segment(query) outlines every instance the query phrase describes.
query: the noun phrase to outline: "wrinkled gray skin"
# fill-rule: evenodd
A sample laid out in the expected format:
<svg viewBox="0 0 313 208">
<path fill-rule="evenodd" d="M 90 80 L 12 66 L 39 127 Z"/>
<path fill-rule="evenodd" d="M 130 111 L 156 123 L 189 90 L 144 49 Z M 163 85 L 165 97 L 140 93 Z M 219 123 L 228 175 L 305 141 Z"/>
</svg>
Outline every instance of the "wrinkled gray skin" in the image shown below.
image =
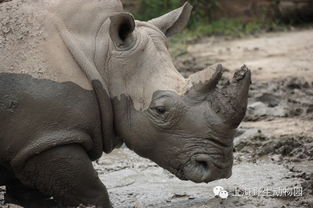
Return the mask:
<svg viewBox="0 0 313 208">
<path fill-rule="evenodd" d="M 0 84 L 0 184 L 7 187 L 6 201 L 28 205 L 29 201 L 41 203 L 55 203 L 47 200 L 51 195 L 60 202 L 70 205 L 86 204 L 101 207 L 112 207 L 106 189 L 101 182 L 92 166 L 92 161 L 100 157 L 103 152 L 107 153 L 124 143 L 138 154 L 150 159 L 171 172 L 181 179 L 197 182 L 207 182 L 231 176 L 233 141 L 235 130 L 243 118 L 245 113 L 250 82 L 250 72 L 245 66 L 236 72 L 232 81 L 224 87 L 216 87 L 224 69 L 220 64 L 215 70 L 209 69 L 196 73 L 185 79 L 175 69 L 167 49 L 167 37 L 180 31 L 186 26 L 192 8 L 188 3 L 176 10 L 148 22 L 135 21 L 129 13 L 123 12 L 121 4 L 118 0 L 97 1 L 69 0 L 56 2 L 46 5 L 47 10 L 40 10 L 37 1 L 29 1 L 31 6 L 21 6 L 20 11 L 43 11 L 45 18 L 33 17 L 41 27 L 32 27 L 40 31 L 34 35 L 25 36 L 23 43 L 17 41 L 12 51 L 9 44 L 1 49 Z M 27 59 L 23 59 L 18 56 L 5 57 L 13 51 L 19 51 L 26 54 Z M 35 66 L 40 66 L 42 73 L 37 73 Z"/>
</svg>

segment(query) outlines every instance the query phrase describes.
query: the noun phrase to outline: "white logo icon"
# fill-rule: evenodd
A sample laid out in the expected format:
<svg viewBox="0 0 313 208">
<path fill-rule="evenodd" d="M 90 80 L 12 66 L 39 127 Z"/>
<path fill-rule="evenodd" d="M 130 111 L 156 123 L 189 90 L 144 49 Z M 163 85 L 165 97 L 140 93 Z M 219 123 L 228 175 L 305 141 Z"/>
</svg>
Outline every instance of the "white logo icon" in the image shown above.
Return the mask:
<svg viewBox="0 0 313 208">
<path fill-rule="evenodd" d="M 214 195 L 217 196 L 218 196 L 223 199 L 227 199 L 229 194 L 228 193 L 224 188 L 220 186 L 217 186 L 213 188 Z"/>
</svg>

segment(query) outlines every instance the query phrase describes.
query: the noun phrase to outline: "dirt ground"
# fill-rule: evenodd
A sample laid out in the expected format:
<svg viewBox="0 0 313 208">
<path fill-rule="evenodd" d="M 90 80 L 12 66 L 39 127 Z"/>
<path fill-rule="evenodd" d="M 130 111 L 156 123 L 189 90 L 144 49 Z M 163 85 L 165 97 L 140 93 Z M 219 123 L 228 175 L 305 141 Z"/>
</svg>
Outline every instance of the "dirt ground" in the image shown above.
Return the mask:
<svg viewBox="0 0 313 208">
<path fill-rule="evenodd" d="M 207 67 L 213 64 L 222 63 L 226 69 L 224 83 L 234 70 L 245 63 L 252 71 L 252 83 L 249 98 L 249 103 L 245 121 L 241 124 L 234 142 L 235 146 L 234 151 L 235 158 L 232 177 L 207 184 L 197 184 L 185 181 L 181 181 L 149 160 L 141 158 L 126 148 L 117 149 L 109 155 L 104 155 L 95 165 L 101 179 L 108 189 L 115 208 L 133 208 L 166 208 L 219 208 L 234 207 L 239 208 L 264 207 L 268 208 L 307 207 L 313 207 L 313 29 L 311 30 L 277 33 L 271 33 L 249 38 L 229 40 L 225 38 L 220 38 L 211 37 L 202 39 L 188 47 L 188 53 L 182 56 L 176 57 L 176 64 L 180 71 L 186 76 L 193 72 Z M 216 186 L 222 186 L 229 194 L 228 199 L 215 198 L 212 189 Z M 0 205 L 3 198 L 4 188 L 0 188 Z M 280 191 L 287 190 L 287 195 Z M 293 190 L 298 192 L 289 194 Z"/>
</svg>

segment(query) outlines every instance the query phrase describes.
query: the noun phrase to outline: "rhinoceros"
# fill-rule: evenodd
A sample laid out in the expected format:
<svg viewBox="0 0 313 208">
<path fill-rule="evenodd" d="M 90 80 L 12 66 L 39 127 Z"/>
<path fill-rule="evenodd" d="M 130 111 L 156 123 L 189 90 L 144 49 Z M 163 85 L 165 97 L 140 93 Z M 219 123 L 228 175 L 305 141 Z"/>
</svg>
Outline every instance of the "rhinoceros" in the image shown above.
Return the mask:
<svg viewBox="0 0 313 208">
<path fill-rule="evenodd" d="M 6 201 L 27 205 L 28 200 L 39 202 L 51 198 L 69 206 L 83 204 L 104 207 L 112 207 L 106 188 L 99 179 L 92 163 L 104 153 L 108 153 L 124 144 L 139 155 L 153 161 L 181 179 L 207 183 L 217 179 L 230 177 L 233 161 L 233 140 L 236 129 L 243 118 L 246 110 L 248 93 L 251 77 L 250 71 L 245 66 L 236 71 L 232 80 L 226 85 L 218 84 L 224 70 L 220 64 L 214 69 L 206 69 L 185 78 L 177 71 L 169 54 L 167 38 L 182 30 L 187 24 L 192 8 L 189 3 L 185 3 L 182 7 L 147 22 L 135 20 L 131 14 L 124 11 L 120 0 L 78 0 L 28 1 L 14 0 L 0 5 L 0 150 L 0 185 L 6 185 Z"/>
</svg>

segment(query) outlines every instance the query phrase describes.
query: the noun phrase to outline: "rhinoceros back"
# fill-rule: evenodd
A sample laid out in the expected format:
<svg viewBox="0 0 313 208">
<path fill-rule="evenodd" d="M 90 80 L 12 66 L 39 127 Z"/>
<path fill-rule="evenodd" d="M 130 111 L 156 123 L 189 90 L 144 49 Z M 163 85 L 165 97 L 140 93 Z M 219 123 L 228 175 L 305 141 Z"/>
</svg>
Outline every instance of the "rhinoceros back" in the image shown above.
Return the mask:
<svg viewBox="0 0 313 208">
<path fill-rule="evenodd" d="M 47 3 L 42 3 L 39 1 L 18 1 L 14 1 L 0 4 L 0 19 L 2 30 L 0 30 L 0 73 L 28 74 L 35 78 L 52 80 L 59 82 L 64 82 L 68 81 L 76 83 L 85 89 L 92 89 L 91 85 L 84 74 L 77 65 L 57 31 L 53 30 L 53 23 L 49 23 L 49 12 L 51 5 Z"/>
</svg>

